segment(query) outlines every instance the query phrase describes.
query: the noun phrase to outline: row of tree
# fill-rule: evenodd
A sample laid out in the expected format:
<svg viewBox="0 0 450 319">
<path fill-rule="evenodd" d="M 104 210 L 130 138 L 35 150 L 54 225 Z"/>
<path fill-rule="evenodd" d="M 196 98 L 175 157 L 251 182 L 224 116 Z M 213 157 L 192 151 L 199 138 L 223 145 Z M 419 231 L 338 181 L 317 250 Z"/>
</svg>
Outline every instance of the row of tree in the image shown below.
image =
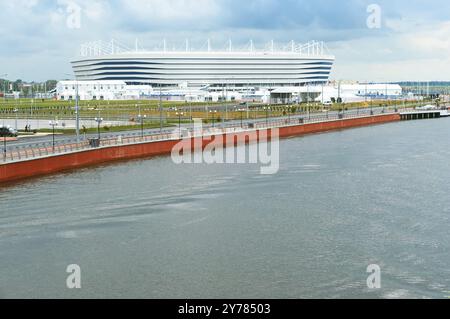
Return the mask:
<svg viewBox="0 0 450 319">
<path fill-rule="evenodd" d="M 5 93 L 19 92 L 20 92 L 22 96 L 30 96 L 36 93 L 45 93 L 50 91 L 56 88 L 57 82 L 56 80 L 49 80 L 42 82 L 26 82 L 20 79 L 13 81 L 9 81 L 5 79 L 0 79 L 0 92 Z"/>
</svg>

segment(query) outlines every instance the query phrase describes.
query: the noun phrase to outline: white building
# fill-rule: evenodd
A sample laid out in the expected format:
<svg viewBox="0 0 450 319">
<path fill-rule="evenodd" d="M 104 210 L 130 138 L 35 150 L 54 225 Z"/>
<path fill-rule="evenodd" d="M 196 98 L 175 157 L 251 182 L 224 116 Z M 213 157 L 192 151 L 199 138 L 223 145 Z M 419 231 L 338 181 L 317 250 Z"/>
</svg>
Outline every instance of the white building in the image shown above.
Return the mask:
<svg viewBox="0 0 450 319">
<path fill-rule="evenodd" d="M 74 100 L 76 96 L 76 92 L 78 91 L 79 100 L 118 100 L 125 99 L 127 95 L 127 84 L 123 81 L 61 81 L 57 83 L 56 92 L 56 96 L 58 100 Z"/>
<path fill-rule="evenodd" d="M 214 87 L 195 88 L 184 86 L 177 88 L 154 89 L 149 85 L 128 85 L 123 81 L 111 81 L 61 81 L 57 83 L 56 94 L 58 100 L 74 100 L 77 89 L 80 100 L 134 100 L 145 99 L 169 101 L 204 102 L 241 101 L 269 103 L 286 103 L 311 101 L 326 102 L 337 101 L 340 97 L 344 103 L 363 101 L 371 99 L 399 98 L 402 94 L 402 88 L 396 84 L 349 84 L 290 86 L 284 86 L 269 88 L 257 88 L 253 87 L 237 88 L 236 87 L 218 90 Z"/>
<path fill-rule="evenodd" d="M 372 99 L 394 99 L 402 96 L 402 88 L 397 84 L 343 84 L 341 85 L 337 84 L 331 85 L 320 85 L 297 87 L 281 87 L 271 90 L 269 94 L 272 103 L 282 103 L 297 102 L 300 100 L 301 102 L 314 101 L 328 103 L 335 101 L 341 98 L 342 102 L 346 103 L 366 101 Z"/>
<path fill-rule="evenodd" d="M 186 51 L 168 51 L 165 47 L 162 51 L 120 50 L 113 42 L 110 46 L 100 43 L 93 43 L 82 46 L 81 56 L 72 62 L 73 69 L 77 80 L 84 81 L 124 81 L 129 85 L 144 84 L 149 85 L 156 89 L 160 87 L 172 89 L 176 88 L 191 87 L 198 88 L 208 86 L 209 91 L 216 91 L 239 89 L 250 87 L 263 88 L 285 86 L 302 86 L 308 84 L 314 84 L 327 83 L 335 60 L 334 56 L 327 53 L 325 44 L 321 42 L 312 42 L 305 44 L 299 44 L 292 42 L 281 47 L 275 47 L 274 43 L 263 48 L 257 49 L 251 44 L 247 50 L 234 50 L 230 43 L 228 50 L 212 51 L 209 41 L 206 51 L 194 51 L 186 44 Z"/>
</svg>

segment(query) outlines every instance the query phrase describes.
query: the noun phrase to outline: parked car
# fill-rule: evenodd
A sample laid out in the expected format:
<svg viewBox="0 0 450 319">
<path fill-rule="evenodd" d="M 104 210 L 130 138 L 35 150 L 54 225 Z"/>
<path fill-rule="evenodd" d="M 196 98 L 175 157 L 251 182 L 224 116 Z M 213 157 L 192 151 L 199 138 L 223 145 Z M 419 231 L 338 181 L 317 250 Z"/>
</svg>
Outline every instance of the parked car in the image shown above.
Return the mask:
<svg viewBox="0 0 450 319">
<path fill-rule="evenodd" d="M 0 127 L 0 137 L 16 137 L 18 136 L 18 132 L 14 129 L 10 127 L 2 126 L 4 127 Z"/>
</svg>

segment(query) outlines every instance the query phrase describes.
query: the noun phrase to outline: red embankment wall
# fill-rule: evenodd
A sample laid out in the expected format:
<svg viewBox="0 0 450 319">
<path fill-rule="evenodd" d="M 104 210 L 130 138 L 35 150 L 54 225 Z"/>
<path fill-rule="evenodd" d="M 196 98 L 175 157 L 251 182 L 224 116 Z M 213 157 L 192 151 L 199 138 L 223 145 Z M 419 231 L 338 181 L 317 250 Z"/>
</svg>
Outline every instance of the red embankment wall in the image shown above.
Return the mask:
<svg viewBox="0 0 450 319">
<path fill-rule="evenodd" d="M 398 121 L 401 119 L 399 114 L 387 114 L 389 115 L 384 115 L 369 117 L 350 119 L 309 124 L 302 125 L 286 127 L 280 128 L 280 137 L 287 137 L 313 133 L 324 132 L 332 130 L 341 129 L 371 125 L 391 122 Z"/>
<path fill-rule="evenodd" d="M 0 183 L 59 172 L 76 168 L 83 167 L 118 160 L 155 156 L 159 155 L 170 154 L 173 148 L 179 141 L 175 140 L 167 141 L 153 142 L 131 145 L 115 146 L 104 148 L 87 150 L 69 154 L 58 155 L 12 163 L 0 164 Z M 391 122 L 400 120 L 399 114 L 392 114 L 388 115 L 333 121 L 285 127 L 279 128 L 279 137 L 288 137 L 340 129 L 364 126 Z M 244 135 L 247 142 L 252 139 L 251 134 L 243 133 L 237 133 L 232 136 Z M 202 148 L 209 144 L 212 140 L 202 140 Z M 224 134 L 222 139 L 226 142 L 228 136 Z"/>
</svg>

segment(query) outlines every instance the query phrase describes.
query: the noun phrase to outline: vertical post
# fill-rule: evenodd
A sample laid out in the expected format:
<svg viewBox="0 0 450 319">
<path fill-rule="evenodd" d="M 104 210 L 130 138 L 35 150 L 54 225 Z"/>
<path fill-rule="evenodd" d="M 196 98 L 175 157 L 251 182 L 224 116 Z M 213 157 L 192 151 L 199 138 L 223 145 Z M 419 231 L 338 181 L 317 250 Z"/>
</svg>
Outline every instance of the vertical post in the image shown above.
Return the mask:
<svg viewBox="0 0 450 319">
<path fill-rule="evenodd" d="M 3 98 L 5 105 L 6 103 L 6 77 L 8 77 L 8 74 L 4 74 L 5 78 L 4 80 L 3 78 Z"/>
<path fill-rule="evenodd" d="M 98 137 L 99 147 L 100 145 L 101 135 L 100 130 L 100 126 L 103 121 L 103 118 L 95 118 L 95 122 L 96 121 L 98 125 L 97 129 L 98 127 Z"/>
<path fill-rule="evenodd" d="M 178 116 L 179 122 L 179 139 L 181 139 L 181 116 L 185 115 L 184 114 L 183 112 L 177 112 L 176 115 Z"/>
<path fill-rule="evenodd" d="M 161 82 L 159 85 L 159 103 L 160 119 L 160 133 L 162 134 L 163 125 L 162 122 L 162 95 Z"/>
<path fill-rule="evenodd" d="M 192 103 L 191 99 L 192 97 L 192 93 L 189 85 L 189 81 L 187 84 L 188 85 L 189 93 L 189 114 L 190 120 L 192 123 L 193 118 L 192 120 Z"/>
<path fill-rule="evenodd" d="M 218 111 L 214 110 L 211 110 L 210 112 L 212 116 L 212 122 L 213 126 L 212 126 L 214 129 L 215 125 L 215 113 Z"/>
<path fill-rule="evenodd" d="M 367 104 L 367 82 L 366 80 L 365 87 L 365 101 Z"/>
<path fill-rule="evenodd" d="M 324 106 L 324 85 L 322 82 L 322 110 Z"/>
<path fill-rule="evenodd" d="M 373 97 L 371 96 L 370 110 L 370 114 L 372 117 L 373 113 Z"/>
<path fill-rule="evenodd" d="M 76 81 L 76 89 L 75 96 L 76 94 L 75 101 L 75 106 L 76 124 L 76 138 L 78 144 L 80 141 L 80 135 L 79 118 L 80 120 L 79 113 L 79 94 L 78 81 Z"/>
<path fill-rule="evenodd" d="M 309 86 L 309 81 L 307 84 L 307 109 L 308 119 L 310 119 L 310 101 Z"/>
<path fill-rule="evenodd" d="M 18 109 L 16 108 L 14 109 L 15 117 L 15 130 L 18 131 Z"/>
<path fill-rule="evenodd" d="M 50 123 L 48 124 L 52 126 L 52 151 L 54 154 L 55 150 L 55 126 L 59 125 L 58 124 L 58 122 L 52 120 L 52 121 L 48 122 Z"/>
<path fill-rule="evenodd" d="M 144 120 L 146 117 L 146 115 L 141 115 L 139 111 L 138 119 L 139 118 L 141 126 L 141 137 L 143 140 L 144 136 Z"/>
<path fill-rule="evenodd" d="M 222 122 L 224 123 L 226 123 L 224 122 L 228 120 L 228 100 L 227 102 L 228 95 L 228 91 L 227 84 L 225 84 L 225 116 Z"/>
<path fill-rule="evenodd" d="M 52 134 L 53 132 L 52 137 L 52 146 L 53 152 L 54 154 L 55 148 L 55 125 L 52 125 Z"/>
<path fill-rule="evenodd" d="M 240 112 L 240 125 L 242 129 L 243 127 L 243 112 L 246 110 L 242 109 L 237 110 Z"/>
<path fill-rule="evenodd" d="M 290 125 L 291 122 L 291 106 L 288 106 L 288 121 Z"/>
<path fill-rule="evenodd" d="M 3 154 L 4 161 L 6 162 L 6 156 L 7 152 L 6 147 L 7 147 L 6 138 L 6 133 L 3 138 L 4 145 Z"/>
</svg>

